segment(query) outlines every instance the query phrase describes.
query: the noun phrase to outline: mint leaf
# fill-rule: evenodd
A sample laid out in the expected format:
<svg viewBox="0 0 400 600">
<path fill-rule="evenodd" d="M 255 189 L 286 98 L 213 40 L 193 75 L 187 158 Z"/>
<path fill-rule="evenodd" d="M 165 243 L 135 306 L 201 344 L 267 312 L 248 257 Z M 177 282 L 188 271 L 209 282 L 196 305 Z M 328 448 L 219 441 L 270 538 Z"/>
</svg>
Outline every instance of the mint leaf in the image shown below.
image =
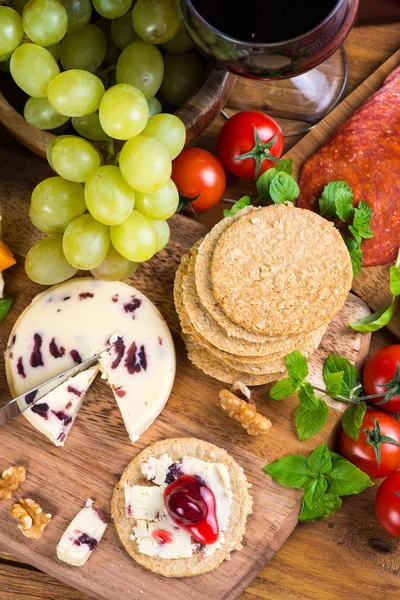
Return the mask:
<svg viewBox="0 0 400 600">
<path fill-rule="evenodd" d="M 390 290 L 392 294 L 396 296 L 400 294 L 400 267 L 396 267 L 392 266 L 391 268 L 390 266 Z"/>
<path fill-rule="evenodd" d="M 314 471 L 319 474 L 326 475 L 331 470 L 332 464 L 330 453 L 329 449 L 325 443 L 323 443 L 314 450 L 309 457 L 309 467 L 311 471 Z"/>
<path fill-rule="evenodd" d="M 352 265 L 353 277 L 356 277 L 359 273 L 361 269 L 362 265 L 362 252 L 360 248 L 360 242 L 356 240 L 354 236 L 348 235 L 342 235 L 343 241 L 344 241 L 349 253 Z"/>
<path fill-rule="evenodd" d="M 353 194 L 349 185 L 344 181 L 337 180 L 331 182 L 325 186 L 321 197 L 319 201 L 320 213 L 323 216 L 327 218 L 332 218 L 339 217 L 344 222 L 348 220 L 353 214 L 353 205 L 352 207 Z"/>
<path fill-rule="evenodd" d="M 0 299 L 0 322 L 2 322 L 7 315 L 10 309 L 13 302 L 13 299 Z"/>
<path fill-rule="evenodd" d="M 353 365 L 345 358 L 339 355 L 330 352 L 324 363 L 323 370 L 323 376 L 326 387 L 329 387 L 329 379 L 332 373 L 344 372 L 340 392 L 335 396 L 341 396 L 349 400 L 352 392 L 352 396 L 359 395 L 361 389 L 361 385 L 357 391 L 353 389 L 360 385 L 360 374 L 354 365 Z"/>
<path fill-rule="evenodd" d="M 283 202 L 288 201 L 294 202 L 299 195 L 300 191 L 298 185 L 296 181 L 292 176 L 288 174 L 283 171 L 281 171 L 274 177 L 270 185 L 269 194 L 273 202 L 278 204 Z"/>
<path fill-rule="evenodd" d="M 303 498 L 301 511 L 299 515 L 299 521 L 304 523 L 318 519 L 326 518 L 338 510 L 342 506 L 342 501 L 339 497 L 329 493 L 325 493 L 317 504 L 312 508 L 308 508 Z"/>
<path fill-rule="evenodd" d="M 287 355 L 285 360 L 288 373 L 289 380 L 297 387 L 299 387 L 307 376 L 309 372 L 306 357 L 302 355 L 299 351 L 295 350 Z"/>
<path fill-rule="evenodd" d="M 283 159 L 273 167 L 264 172 L 257 180 L 256 184 L 259 198 L 261 200 L 269 200 L 270 198 L 269 192 L 271 183 L 275 176 L 280 172 L 284 172 L 291 176 L 292 172 L 292 159 Z"/>
<path fill-rule="evenodd" d="M 223 214 L 224 217 L 234 216 L 235 214 L 245 207 L 251 205 L 251 200 L 249 196 L 243 196 L 243 197 L 238 200 L 238 201 L 234 203 L 231 209 L 224 209 Z"/>
<path fill-rule="evenodd" d="M 305 441 L 320 431 L 326 422 L 328 415 L 328 407 L 326 403 L 320 399 L 316 397 L 313 388 L 310 383 L 305 382 L 302 387 L 298 390 L 298 394 L 300 401 L 300 405 L 296 411 L 295 421 L 296 427 L 300 441 Z"/>
<path fill-rule="evenodd" d="M 332 468 L 327 477 L 328 487 L 327 492 L 332 494 L 341 496 L 345 495 L 358 494 L 368 487 L 373 486 L 373 483 L 367 475 L 346 459 L 339 455 L 331 451 L 330 452 L 332 463 Z"/>
<path fill-rule="evenodd" d="M 271 389 L 269 393 L 269 398 L 276 400 L 280 400 L 286 398 L 291 395 L 297 390 L 297 386 L 292 383 L 289 379 L 283 379 L 275 384 Z"/>
<path fill-rule="evenodd" d="M 387 325 L 390 321 L 394 313 L 394 301 L 389 307 L 380 309 L 374 313 L 363 318 L 358 321 L 353 323 L 349 323 L 349 326 L 354 330 L 360 332 L 371 332 L 376 331 L 382 328 Z"/>
<path fill-rule="evenodd" d="M 326 376 L 325 382 L 327 390 L 327 394 L 331 396 L 338 396 L 342 388 L 344 376 L 344 371 L 339 371 L 337 372 L 327 373 Z"/>
<path fill-rule="evenodd" d="M 357 405 L 351 406 L 347 408 L 343 415 L 342 420 L 342 427 L 346 434 L 350 436 L 352 439 L 357 440 L 359 435 L 360 430 L 365 413 L 367 409 L 367 405 L 363 400 Z"/>
<path fill-rule="evenodd" d="M 311 509 L 320 501 L 325 492 L 327 488 L 327 482 L 325 478 L 321 474 L 318 478 L 314 479 L 310 479 L 305 483 L 304 488 L 304 501 L 307 507 Z"/>
<path fill-rule="evenodd" d="M 369 239 L 373 237 L 373 232 L 370 226 L 370 223 L 372 219 L 372 209 L 367 203 L 363 202 L 359 202 L 358 206 L 354 209 L 354 217 L 352 226 L 352 230 L 354 229 L 360 237 L 365 239 Z"/>
<path fill-rule="evenodd" d="M 308 460 L 306 457 L 299 455 L 289 455 L 266 465 L 263 470 L 270 475 L 274 480 L 289 487 L 302 488 L 310 477 L 310 471 L 308 465 Z"/>
</svg>

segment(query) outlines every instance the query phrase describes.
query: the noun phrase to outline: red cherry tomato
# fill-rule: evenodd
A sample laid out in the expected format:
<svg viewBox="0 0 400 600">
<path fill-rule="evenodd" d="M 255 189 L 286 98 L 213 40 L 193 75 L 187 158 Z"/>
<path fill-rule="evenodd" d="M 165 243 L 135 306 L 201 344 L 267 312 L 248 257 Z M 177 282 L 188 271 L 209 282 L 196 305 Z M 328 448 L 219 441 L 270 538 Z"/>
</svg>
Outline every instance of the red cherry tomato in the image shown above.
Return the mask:
<svg viewBox="0 0 400 600">
<path fill-rule="evenodd" d="M 339 435 L 339 441 L 340 453 L 359 468 L 373 478 L 378 478 L 386 476 L 400 468 L 400 423 L 391 416 L 386 413 L 376 410 L 367 410 L 363 419 L 361 430 L 357 441 L 353 440 L 342 428 Z M 381 435 L 390 438 L 396 443 L 391 443 L 380 440 Z M 380 453 L 380 460 L 377 459 L 377 452 Z M 363 430 L 368 430 L 368 436 Z M 375 418 L 377 422 L 376 427 Z"/>
<path fill-rule="evenodd" d="M 396 471 L 387 477 L 381 484 L 378 490 L 375 501 L 375 512 L 378 520 L 381 525 L 388 533 L 397 538 L 400 538 L 400 471 Z"/>
<path fill-rule="evenodd" d="M 378 406 L 382 410 L 394 413 L 400 413 L 400 373 L 395 379 L 396 370 L 400 371 L 400 345 L 390 345 L 376 351 L 366 362 L 364 368 L 362 377 L 364 390 L 367 395 L 373 395 L 382 393 L 382 395 L 374 399 L 369 399 L 369 403 L 375 404 L 383 400 L 387 391 L 395 392 L 392 398 L 385 403 Z M 393 382 L 387 387 L 383 384 Z"/>
<path fill-rule="evenodd" d="M 226 170 L 235 175 L 242 178 L 256 178 L 268 169 L 274 166 L 277 162 L 270 158 L 271 156 L 279 158 L 282 153 L 284 142 L 283 134 L 279 125 L 273 118 L 259 111 L 244 111 L 235 114 L 226 121 L 219 133 L 217 147 L 218 156 Z M 238 159 L 241 155 L 243 158 Z"/>
<path fill-rule="evenodd" d="M 172 173 L 171 177 L 177 187 L 180 194 L 188 198 L 194 198 L 199 197 L 190 204 L 196 213 L 204 212 L 219 202 L 224 193 L 226 185 L 226 177 L 225 172 L 219 160 L 212 154 L 204 149 L 198 148 L 186 147 L 182 151 L 173 161 L 172 166 Z"/>
</svg>

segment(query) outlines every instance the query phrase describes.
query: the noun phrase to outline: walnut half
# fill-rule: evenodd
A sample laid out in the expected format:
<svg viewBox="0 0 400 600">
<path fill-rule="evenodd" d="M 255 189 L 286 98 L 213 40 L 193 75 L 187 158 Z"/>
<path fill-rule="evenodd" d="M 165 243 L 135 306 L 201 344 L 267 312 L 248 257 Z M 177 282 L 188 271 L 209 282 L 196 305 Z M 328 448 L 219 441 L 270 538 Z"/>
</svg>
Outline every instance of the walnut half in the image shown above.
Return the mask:
<svg viewBox="0 0 400 600">
<path fill-rule="evenodd" d="M 50 522 L 52 515 L 48 513 L 44 513 L 41 507 L 35 501 L 30 498 L 21 498 L 15 503 L 11 505 L 11 515 L 15 520 L 19 521 L 18 527 L 25 536 L 32 539 L 39 539 L 41 536 L 46 525 Z"/>
<path fill-rule="evenodd" d="M 224 389 L 219 392 L 219 396 L 222 408 L 227 412 L 229 416 L 240 423 L 250 436 L 256 436 L 265 434 L 270 429 L 272 425 L 270 420 L 257 412 L 256 406 L 254 402 L 251 398 L 250 392 L 247 387 L 245 392 L 243 384 L 239 385 L 240 382 L 236 382 L 232 387 L 232 391 Z M 241 397 L 235 396 L 232 392 L 240 389 Z"/>
<path fill-rule="evenodd" d="M 17 491 L 19 487 L 25 480 L 26 474 L 26 470 L 24 466 L 20 465 L 11 467 L 4 471 L 0 479 L 0 500 L 7 500 L 11 499 L 13 491 Z"/>
</svg>

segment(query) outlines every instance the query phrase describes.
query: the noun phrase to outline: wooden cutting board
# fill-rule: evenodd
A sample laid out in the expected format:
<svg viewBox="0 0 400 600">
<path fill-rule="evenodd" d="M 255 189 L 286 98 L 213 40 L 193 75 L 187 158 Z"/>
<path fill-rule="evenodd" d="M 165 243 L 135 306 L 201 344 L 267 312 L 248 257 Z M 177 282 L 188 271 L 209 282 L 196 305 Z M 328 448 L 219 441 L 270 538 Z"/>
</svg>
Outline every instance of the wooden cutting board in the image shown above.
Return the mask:
<svg viewBox="0 0 400 600">
<path fill-rule="evenodd" d="M 286 154 L 286 158 L 293 158 L 293 174 L 298 181 L 302 166 L 307 159 L 318 150 L 321 145 L 327 141 L 339 126 L 375 92 L 382 86 L 386 78 L 394 69 L 400 65 L 400 50 L 398 50 L 329 114 L 310 132 Z M 391 303 L 392 298 L 389 288 L 389 273 L 390 265 L 364 267 L 353 283 L 353 289 L 374 311 Z M 388 325 L 388 329 L 398 337 L 400 337 L 400 312 L 396 313 Z"/>
<path fill-rule="evenodd" d="M 300 443 L 297 439 L 294 426 L 294 415 L 298 400 L 293 398 L 280 402 L 268 401 L 268 386 L 254 388 L 254 397 L 261 412 L 269 416 L 273 424 L 271 432 L 264 437 L 251 438 L 224 414 L 218 403 L 218 392 L 224 385 L 205 375 L 190 364 L 179 336 L 179 327 L 172 300 L 173 279 L 180 257 L 205 232 L 201 225 L 177 214 L 172 220 L 173 239 L 166 249 L 154 259 L 142 266 L 131 282 L 152 299 L 166 318 L 174 335 L 178 360 L 176 381 L 169 401 L 163 413 L 135 445 L 130 443 L 108 386 L 99 379 L 90 391 L 64 448 L 55 448 L 21 416 L 0 429 L 0 471 L 13 464 L 25 464 L 28 474 L 20 492 L 37 500 L 54 518 L 39 541 L 25 539 L 9 516 L 10 502 L 0 502 L 0 551 L 6 551 L 94 597 L 103 600 L 166 600 L 170 598 L 196 600 L 200 597 L 212 597 L 216 600 L 232 600 L 240 594 L 280 547 L 296 525 L 299 505 L 300 492 L 274 483 L 261 471 L 264 464 L 288 453 L 307 453 L 323 441 L 332 441 L 342 406 L 334 403 L 323 431 L 308 442 Z M 252 486 L 251 493 L 254 499 L 254 513 L 249 519 L 243 549 L 213 572 L 199 577 L 167 580 L 140 567 L 125 553 L 112 524 L 88 563 L 82 568 L 69 567 L 56 559 L 56 543 L 69 522 L 90 496 L 98 507 L 109 510 L 112 490 L 126 464 L 140 450 L 152 442 L 166 437 L 190 435 L 202 438 L 226 448 L 243 467 Z M 23 258 L 39 234 L 29 222 L 27 210 L 31 192 L 35 184 L 51 174 L 43 161 L 21 150 L 16 151 L 0 148 L 0 192 L 4 222 L 3 232 L 5 240 L 16 254 L 19 263 L 6 272 L 6 296 L 15 298 L 13 308 L 0 327 L 0 349 L 4 351 L 10 330 L 18 315 L 42 288 L 29 280 L 24 273 Z M 370 312 L 362 300 L 350 295 L 344 308 L 330 326 L 321 346 L 310 361 L 312 382 L 321 384 L 321 365 L 328 351 L 338 352 L 359 365 L 367 354 L 370 337 L 352 332 L 347 326 L 348 320 L 356 320 Z M 2 358 L 0 368 L 0 387 L 3 402 L 9 399 Z"/>
</svg>

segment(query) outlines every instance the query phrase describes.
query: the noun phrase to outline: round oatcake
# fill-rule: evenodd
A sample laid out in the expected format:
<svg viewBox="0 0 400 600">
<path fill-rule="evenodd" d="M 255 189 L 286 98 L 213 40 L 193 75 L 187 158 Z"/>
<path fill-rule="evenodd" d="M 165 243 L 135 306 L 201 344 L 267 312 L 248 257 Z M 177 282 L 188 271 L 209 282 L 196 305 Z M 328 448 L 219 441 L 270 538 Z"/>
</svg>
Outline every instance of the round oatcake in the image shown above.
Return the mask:
<svg viewBox="0 0 400 600">
<path fill-rule="evenodd" d="M 228 316 L 239 325 L 255 333 L 273 336 L 291 335 L 312 330 L 328 322 L 343 306 L 352 283 L 352 267 L 348 251 L 339 232 L 332 223 L 311 211 L 294 207 L 292 203 L 265 207 L 244 216 L 230 226 L 219 238 L 212 257 L 211 272 L 214 295 Z"/>
<path fill-rule="evenodd" d="M 286 371 L 278 373 L 260 374 L 247 373 L 229 366 L 214 355 L 210 351 L 203 347 L 189 335 L 182 335 L 188 352 L 188 357 L 194 365 L 205 373 L 224 383 L 233 383 L 236 381 L 240 381 L 249 386 L 255 386 L 262 385 L 279 380 L 286 376 Z"/>
<path fill-rule="evenodd" d="M 199 575 L 212 570 L 229 557 L 231 552 L 242 548 L 241 541 L 245 531 L 247 517 L 252 512 L 252 500 L 248 490 L 249 485 L 243 470 L 226 451 L 210 443 L 194 438 L 173 438 L 155 442 L 146 448 L 130 461 L 114 489 L 112 500 L 112 516 L 120 539 L 126 550 L 136 562 L 156 573 L 168 577 L 181 577 Z M 166 453 L 176 462 L 184 456 L 191 456 L 204 461 L 224 464 L 228 471 L 232 489 L 234 490 L 229 516 L 228 526 L 225 532 L 225 540 L 221 547 L 209 556 L 205 557 L 201 554 L 196 554 L 189 558 L 169 559 L 145 555 L 139 552 L 136 541 L 131 539 L 134 519 L 126 517 L 125 506 L 124 484 L 151 485 L 141 472 L 141 465 L 146 462 L 152 457 L 159 458 Z"/>
</svg>

